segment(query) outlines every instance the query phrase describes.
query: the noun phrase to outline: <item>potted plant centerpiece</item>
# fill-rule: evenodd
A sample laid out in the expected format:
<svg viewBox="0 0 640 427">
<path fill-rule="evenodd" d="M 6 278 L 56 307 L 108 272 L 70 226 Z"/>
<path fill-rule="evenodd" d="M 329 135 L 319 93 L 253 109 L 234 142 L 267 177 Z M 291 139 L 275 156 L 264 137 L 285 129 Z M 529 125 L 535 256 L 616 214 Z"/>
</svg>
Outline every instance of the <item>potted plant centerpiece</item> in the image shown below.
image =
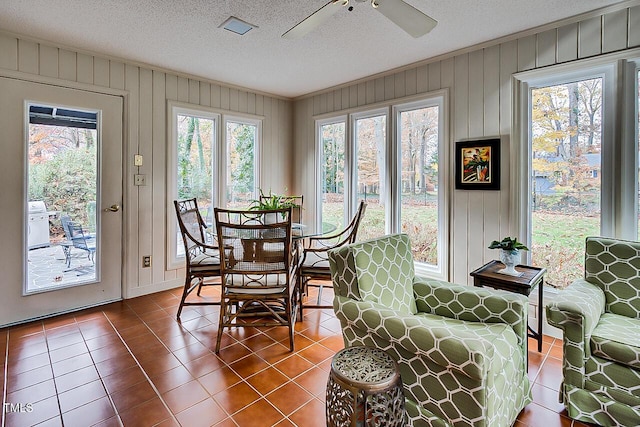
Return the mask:
<svg viewBox="0 0 640 427">
<path fill-rule="evenodd" d="M 274 194 L 270 189 L 268 195 L 265 195 L 262 189 L 259 189 L 260 197 L 257 199 L 251 202 L 250 210 L 274 210 L 287 208 L 300 209 L 300 205 L 296 204 L 294 199 L 289 196 Z"/>
<path fill-rule="evenodd" d="M 505 237 L 500 241 L 494 240 L 489 247 L 491 249 L 500 249 L 500 261 L 505 265 L 504 269 L 498 271 L 498 273 L 516 276 L 524 274 L 515 270 L 515 266 L 520 262 L 520 250 L 529 250 L 526 246 L 515 238 Z"/>
</svg>

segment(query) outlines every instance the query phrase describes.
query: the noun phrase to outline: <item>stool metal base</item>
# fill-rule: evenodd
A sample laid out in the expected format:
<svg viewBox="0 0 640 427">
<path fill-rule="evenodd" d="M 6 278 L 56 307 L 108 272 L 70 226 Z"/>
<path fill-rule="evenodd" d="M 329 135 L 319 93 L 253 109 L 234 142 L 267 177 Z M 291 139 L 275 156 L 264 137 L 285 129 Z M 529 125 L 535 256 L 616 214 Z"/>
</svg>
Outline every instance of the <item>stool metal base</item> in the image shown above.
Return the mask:
<svg viewBox="0 0 640 427">
<path fill-rule="evenodd" d="M 326 399 L 327 427 L 385 426 L 394 427 L 402 427 L 406 425 L 405 421 L 404 398 L 402 390 L 402 384 L 397 365 L 393 359 L 381 350 L 368 347 L 350 347 L 340 351 L 334 357 L 327 386 Z"/>
</svg>

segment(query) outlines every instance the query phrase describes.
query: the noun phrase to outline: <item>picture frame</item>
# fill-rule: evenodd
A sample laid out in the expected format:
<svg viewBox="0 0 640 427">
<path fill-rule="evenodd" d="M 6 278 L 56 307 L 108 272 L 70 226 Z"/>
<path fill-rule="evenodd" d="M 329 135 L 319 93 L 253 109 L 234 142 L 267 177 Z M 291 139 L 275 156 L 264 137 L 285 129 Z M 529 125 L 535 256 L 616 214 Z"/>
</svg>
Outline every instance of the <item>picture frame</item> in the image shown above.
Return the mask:
<svg viewBox="0 0 640 427">
<path fill-rule="evenodd" d="M 476 140 L 458 141 L 455 144 L 455 188 L 465 190 L 500 190 L 500 138 L 488 138 Z"/>
</svg>

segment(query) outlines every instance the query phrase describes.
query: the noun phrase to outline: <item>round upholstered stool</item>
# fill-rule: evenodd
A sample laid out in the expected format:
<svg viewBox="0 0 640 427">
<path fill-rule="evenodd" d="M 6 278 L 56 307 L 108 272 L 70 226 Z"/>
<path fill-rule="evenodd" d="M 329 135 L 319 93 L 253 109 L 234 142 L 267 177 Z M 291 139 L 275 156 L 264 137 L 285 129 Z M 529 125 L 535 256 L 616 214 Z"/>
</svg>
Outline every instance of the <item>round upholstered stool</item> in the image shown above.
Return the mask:
<svg viewBox="0 0 640 427">
<path fill-rule="evenodd" d="M 405 427 L 404 397 L 402 390 L 402 384 L 397 364 L 390 356 L 383 351 L 375 348 L 358 346 L 346 348 L 338 352 L 333 358 L 326 393 L 326 415 L 328 427 L 357 426 L 372 426 Z"/>
</svg>

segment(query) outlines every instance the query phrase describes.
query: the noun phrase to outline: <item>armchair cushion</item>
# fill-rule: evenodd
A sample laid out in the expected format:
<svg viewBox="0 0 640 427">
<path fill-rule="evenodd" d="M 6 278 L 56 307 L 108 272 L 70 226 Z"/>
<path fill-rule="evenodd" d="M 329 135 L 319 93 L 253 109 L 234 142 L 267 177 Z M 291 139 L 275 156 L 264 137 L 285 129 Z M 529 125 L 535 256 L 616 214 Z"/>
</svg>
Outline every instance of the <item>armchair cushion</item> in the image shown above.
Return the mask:
<svg viewBox="0 0 640 427">
<path fill-rule="evenodd" d="M 640 319 L 634 319 L 610 313 L 604 313 L 601 318 L 591 337 L 592 353 L 595 356 L 631 367 L 636 369 L 640 369 Z"/>
<path fill-rule="evenodd" d="M 409 240 L 406 235 L 395 235 L 385 239 L 376 239 L 364 242 L 355 247 L 353 251 L 359 294 L 363 301 L 375 302 L 391 309 L 413 314 L 417 312 L 416 304 L 413 292 L 414 267 L 411 253 Z"/>
</svg>

